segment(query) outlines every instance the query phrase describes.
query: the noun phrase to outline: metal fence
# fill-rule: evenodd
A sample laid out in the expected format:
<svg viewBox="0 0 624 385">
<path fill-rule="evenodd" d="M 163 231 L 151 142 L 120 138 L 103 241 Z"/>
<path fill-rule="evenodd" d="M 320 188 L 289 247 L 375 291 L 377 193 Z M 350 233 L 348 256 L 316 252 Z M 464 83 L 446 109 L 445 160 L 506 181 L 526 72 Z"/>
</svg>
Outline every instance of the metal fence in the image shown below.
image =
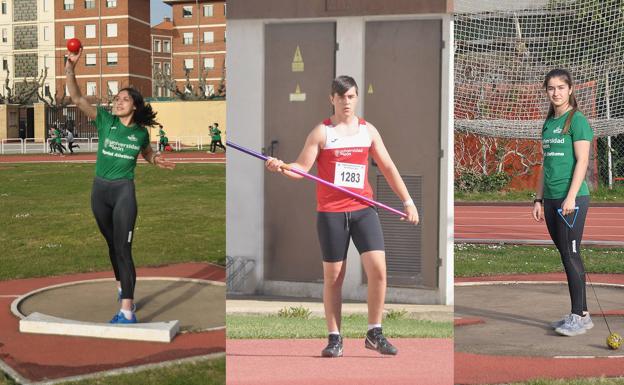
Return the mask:
<svg viewBox="0 0 624 385">
<path fill-rule="evenodd" d="M 9 138 L 0 140 L 0 154 L 25 154 L 46 153 L 50 152 L 50 138 Z M 211 141 L 210 136 L 182 136 L 178 137 L 172 137 L 169 142 L 174 151 L 190 151 L 195 150 L 199 151 L 208 149 Z M 81 147 L 74 152 L 93 152 L 97 151 L 98 143 L 98 136 L 89 138 L 77 137 L 73 141 Z M 151 145 L 154 150 L 158 152 L 158 140 L 152 140 Z M 63 137 L 62 143 L 67 149 L 67 140 Z"/>
<path fill-rule="evenodd" d="M 97 129 L 93 123 L 93 121 L 89 119 L 87 115 L 75 106 L 71 106 L 61 107 L 56 106 L 52 107 L 46 108 L 46 138 L 49 136 L 47 130 L 53 125 L 60 129 L 66 128 L 73 132 L 74 136 L 78 138 L 93 138 L 98 136 Z"/>
</svg>

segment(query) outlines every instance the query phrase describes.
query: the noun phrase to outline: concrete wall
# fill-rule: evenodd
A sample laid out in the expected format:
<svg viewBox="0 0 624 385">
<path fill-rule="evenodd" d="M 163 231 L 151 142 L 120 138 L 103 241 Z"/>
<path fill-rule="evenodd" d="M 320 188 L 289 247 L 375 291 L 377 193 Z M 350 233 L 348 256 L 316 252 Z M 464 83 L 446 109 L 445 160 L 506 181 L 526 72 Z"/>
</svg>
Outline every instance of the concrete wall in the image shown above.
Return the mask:
<svg viewBox="0 0 624 385">
<path fill-rule="evenodd" d="M 227 59 L 228 77 L 228 99 L 227 120 L 234 129 L 229 133 L 229 138 L 238 144 L 254 149 L 259 149 L 263 146 L 264 128 L 264 106 L 263 102 L 264 88 L 264 23 L 259 20 L 249 21 L 227 20 L 228 39 L 228 52 Z M 253 293 L 262 283 L 264 272 L 262 262 L 264 258 L 263 250 L 264 226 L 264 168 L 262 162 L 231 150 L 228 154 L 226 180 L 226 255 L 233 257 L 247 258 L 255 260 L 256 266 L 252 276 L 247 281 L 244 290 Z"/>
<path fill-rule="evenodd" d="M 440 211 L 439 248 L 442 265 L 438 272 L 439 289 L 433 290 L 390 287 L 387 292 L 387 302 L 453 304 L 453 137 L 452 100 L 453 96 L 452 57 L 452 18 L 447 15 L 408 16 L 339 17 L 323 19 L 336 21 L 336 39 L 340 46 L 336 58 L 336 74 L 348 73 L 361 83 L 364 75 L 364 42 L 365 22 L 371 20 L 423 18 L 441 18 L 443 23 L 443 37 L 446 42 L 443 52 L 441 111 L 441 145 L 444 155 L 440 161 Z M 226 223 L 226 254 L 231 257 L 246 258 L 255 260 L 255 269 L 242 288 L 238 288 L 241 292 L 308 297 L 321 297 L 322 285 L 317 283 L 265 281 L 263 265 L 264 257 L 264 169 L 262 163 L 252 158 L 232 151 L 228 156 L 228 166 L 226 194 L 226 208 L 228 215 Z M 228 37 L 228 105 L 227 118 L 233 128 L 229 137 L 232 141 L 253 149 L 263 148 L 264 128 L 264 26 L 269 20 L 256 19 L 238 20 L 229 19 L 227 23 Z M 366 300 L 366 286 L 362 281 L 362 270 L 358 253 L 352 245 L 349 251 L 346 277 L 343 289 L 344 299 Z M 362 115 L 363 102 L 356 113 Z M 303 21 L 283 19 L 279 22 Z"/>
<path fill-rule="evenodd" d="M 222 142 L 225 143 L 226 125 L 226 101 L 198 101 L 194 102 L 190 101 L 183 102 L 179 102 L 154 102 L 150 104 L 157 113 L 157 119 L 164 127 L 164 129 L 170 141 L 180 138 L 183 144 L 193 146 L 197 144 L 197 137 L 204 136 L 203 144 L 207 146 L 210 142 L 208 137 L 210 136 L 208 126 L 215 122 L 219 123 L 219 127 L 223 134 Z M 152 129 L 151 136 L 152 141 L 158 140 L 158 129 Z"/>
<path fill-rule="evenodd" d="M 34 103 L 34 138 L 41 139 L 45 138 L 46 131 L 45 126 L 46 125 L 45 121 L 45 117 L 46 105 L 42 103 Z"/>
</svg>

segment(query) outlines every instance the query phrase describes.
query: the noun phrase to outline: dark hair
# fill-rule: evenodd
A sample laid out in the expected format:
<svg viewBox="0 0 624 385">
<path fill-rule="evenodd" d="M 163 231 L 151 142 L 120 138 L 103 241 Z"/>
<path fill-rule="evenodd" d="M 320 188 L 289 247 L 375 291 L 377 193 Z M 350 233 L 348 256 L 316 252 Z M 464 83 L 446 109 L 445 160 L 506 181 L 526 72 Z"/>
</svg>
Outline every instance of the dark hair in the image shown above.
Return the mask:
<svg viewBox="0 0 624 385">
<path fill-rule="evenodd" d="M 548 72 L 545 78 L 543 85 L 544 89 L 547 89 L 549 81 L 553 78 L 562 78 L 565 83 L 572 89 L 574 83 L 570 72 L 564 69 L 557 68 L 552 70 Z M 569 103 L 572 107 L 571 111 L 566 119 L 563 130 L 562 129 L 562 134 L 567 134 L 569 130 L 571 125 L 571 121 L 574 115 L 578 110 L 578 105 L 573 89 L 569 99 Z M 551 102 L 549 109 L 546 119 L 548 119 L 554 116 L 555 111 L 553 106 Z"/>
<path fill-rule="evenodd" d="M 343 75 L 336 78 L 332 81 L 331 90 L 331 95 L 337 94 L 343 96 L 350 88 L 355 87 L 356 94 L 358 94 L 358 87 L 356 81 L 352 77 Z"/>
<path fill-rule="evenodd" d="M 127 87 L 120 90 L 118 94 L 124 91 L 128 92 L 133 101 L 134 107 L 136 108 L 133 115 L 133 121 L 138 125 L 144 127 L 151 127 L 159 124 L 155 120 L 157 114 L 158 113 L 154 112 L 150 104 L 145 102 L 143 97 L 140 92 L 133 87 Z"/>
</svg>

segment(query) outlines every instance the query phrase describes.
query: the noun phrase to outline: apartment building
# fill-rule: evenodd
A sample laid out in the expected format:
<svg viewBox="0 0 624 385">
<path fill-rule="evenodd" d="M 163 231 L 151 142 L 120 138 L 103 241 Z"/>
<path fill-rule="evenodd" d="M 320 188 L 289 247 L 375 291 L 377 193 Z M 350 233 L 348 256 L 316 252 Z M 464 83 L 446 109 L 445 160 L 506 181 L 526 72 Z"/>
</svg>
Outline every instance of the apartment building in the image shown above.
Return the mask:
<svg viewBox="0 0 624 385">
<path fill-rule="evenodd" d="M 225 77 L 226 28 L 226 2 L 211 0 L 164 0 L 163 2 L 171 6 L 173 17 L 171 33 L 172 39 L 172 46 L 171 65 L 172 77 L 177 83 L 180 90 L 185 86 L 187 70 L 192 86 L 196 87 L 200 78 L 205 78 L 208 86 L 205 93 L 214 94 Z M 155 59 L 154 65 L 159 62 Z"/>
<path fill-rule="evenodd" d="M 152 76 L 154 79 L 154 74 L 160 71 L 167 76 L 172 75 L 173 49 L 173 33 L 174 25 L 171 18 L 165 18 L 161 23 L 153 27 L 151 36 L 152 40 Z M 158 97 L 171 96 L 171 91 L 153 83 L 153 96 Z"/>
<path fill-rule="evenodd" d="M 123 87 L 134 86 L 145 96 L 152 96 L 152 88 L 150 22 L 150 0 L 119 1 L 115 0 L 56 0 L 54 5 L 55 21 L 55 35 L 56 53 L 55 57 L 56 77 L 56 89 L 61 96 L 65 87 L 64 63 L 66 50 L 66 41 L 71 38 L 79 38 L 83 45 L 83 59 L 77 64 L 77 78 L 80 89 L 88 96 L 94 99 L 105 100 Z"/>
<path fill-rule="evenodd" d="M 31 80 L 41 74 L 41 70 L 48 67 L 48 74 L 44 86 L 54 94 L 55 63 L 54 30 L 54 0 L 0 0 L 0 83 L 4 85 L 8 73 L 10 84 L 15 84 L 17 93 L 23 85 L 23 80 Z M 2 89 L 2 94 L 7 93 Z"/>
</svg>

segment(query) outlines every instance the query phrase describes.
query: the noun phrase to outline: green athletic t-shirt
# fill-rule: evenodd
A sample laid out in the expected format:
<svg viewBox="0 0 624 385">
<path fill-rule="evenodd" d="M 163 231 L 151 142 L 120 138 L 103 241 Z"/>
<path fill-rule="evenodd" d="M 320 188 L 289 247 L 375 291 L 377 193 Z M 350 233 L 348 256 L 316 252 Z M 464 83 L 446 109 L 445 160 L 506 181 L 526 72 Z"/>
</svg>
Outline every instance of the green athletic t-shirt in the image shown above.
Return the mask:
<svg viewBox="0 0 624 385">
<path fill-rule="evenodd" d="M 570 129 L 566 135 L 562 134 L 567 117 L 570 112 L 569 111 L 558 118 L 550 117 L 544 124 L 542 135 L 542 142 L 544 158 L 544 198 L 551 199 L 556 199 L 565 198 L 571 185 L 574 170 L 576 163 L 574 152 L 573 142 L 581 140 L 586 140 L 591 142 L 593 138 L 593 132 L 586 118 L 581 112 L 577 111 L 572 118 Z M 589 195 L 589 190 L 586 182 L 584 180 L 576 196 L 584 196 Z"/>
<path fill-rule="evenodd" d="M 55 139 L 54 137 L 54 139 L 55 143 L 60 144 L 61 144 L 62 140 L 61 135 L 59 130 L 54 130 Z"/>
<path fill-rule="evenodd" d="M 124 179 L 134 179 L 134 171 L 136 166 L 137 158 L 142 149 L 148 147 L 150 142 L 149 134 L 146 128 L 134 124 L 130 128 L 123 125 L 118 117 L 113 115 L 102 107 L 98 107 L 95 125 L 98 131 L 98 149 L 96 165 L 96 176 L 109 180 Z"/>
<path fill-rule="evenodd" d="M 162 143 L 164 142 L 164 138 L 166 134 L 165 134 L 164 130 L 160 129 L 162 130 L 159 130 L 160 142 Z"/>
<path fill-rule="evenodd" d="M 221 140 L 221 131 L 219 129 L 215 128 L 212 131 L 212 140 L 219 141 L 217 140 Z"/>
</svg>

